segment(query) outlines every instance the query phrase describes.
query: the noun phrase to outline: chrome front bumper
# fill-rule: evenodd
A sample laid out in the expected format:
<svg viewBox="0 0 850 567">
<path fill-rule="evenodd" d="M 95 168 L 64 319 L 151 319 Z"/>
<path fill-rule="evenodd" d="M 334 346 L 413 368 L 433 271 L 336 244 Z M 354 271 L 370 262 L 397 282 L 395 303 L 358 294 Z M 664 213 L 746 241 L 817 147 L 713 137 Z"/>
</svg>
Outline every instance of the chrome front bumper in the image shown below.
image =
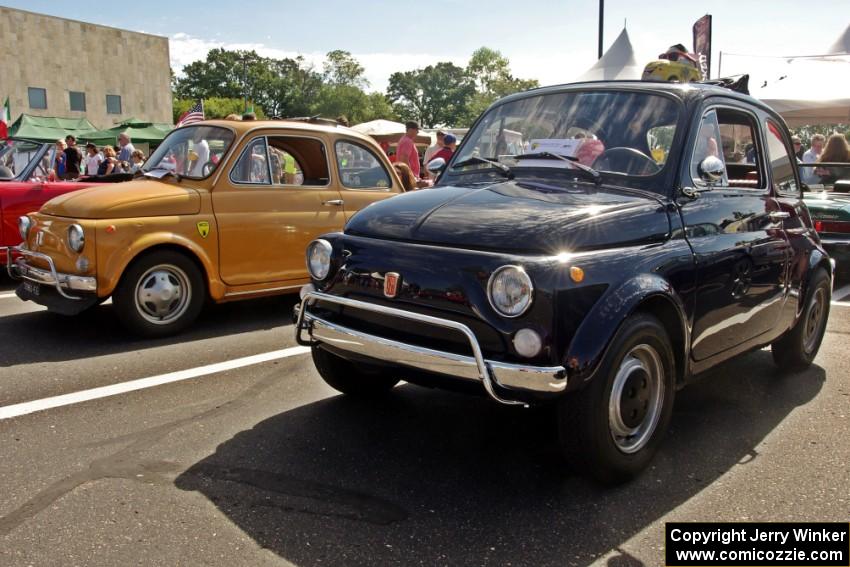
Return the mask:
<svg viewBox="0 0 850 567">
<path fill-rule="evenodd" d="M 490 397 L 501 403 L 512 405 L 527 405 L 523 402 L 504 398 L 496 389 L 554 395 L 563 392 L 568 384 L 564 366 L 542 367 L 507 363 L 484 359 L 480 346 L 472 330 L 467 326 L 458 322 L 317 292 L 310 291 L 302 294 L 302 304 L 297 308 L 296 339 L 299 344 L 308 345 L 324 343 L 339 350 L 399 365 L 449 376 L 459 379 L 481 383 Z M 309 313 L 307 308 L 317 300 L 454 330 L 463 334 L 469 342 L 473 357 L 425 348 L 365 333 L 330 322 Z M 302 331 L 308 331 L 311 340 L 303 340 Z"/>
<path fill-rule="evenodd" d="M 17 246 L 6 248 L 6 264 L 8 275 L 14 279 L 22 279 L 43 285 L 54 287 L 59 295 L 70 300 L 79 300 L 84 298 L 67 293 L 66 290 L 90 293 L 96 293 L 96 277 L 82 276 L 60 273 L 56 271 L 55 264 L 50 256 Z M 37 258 L 46 262 L 50 270 L 46 270 L 32 266 L 26 263 L 26 258 Z"/>
</svg>

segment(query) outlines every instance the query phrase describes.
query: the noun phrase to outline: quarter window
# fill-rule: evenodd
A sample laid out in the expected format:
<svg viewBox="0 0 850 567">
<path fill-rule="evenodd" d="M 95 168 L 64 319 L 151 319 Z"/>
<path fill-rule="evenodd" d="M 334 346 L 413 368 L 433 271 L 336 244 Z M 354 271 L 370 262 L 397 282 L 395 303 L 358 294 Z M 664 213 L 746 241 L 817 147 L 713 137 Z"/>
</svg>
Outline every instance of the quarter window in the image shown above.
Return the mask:
<svg viewBox="0 0 850 567">
<path fill-rule="evenodd" d="M 29 107 L 33 109 L 47 109 L 46 90 L 47 89 L 41 88 L 28 87 L 28 97 Z"/>
<path fill-rule="evenodd" d="M 766 120 L 766 129 L 767 149 L 773 181 L 775 191 L 780 194 L 793 195 L 798 195 L 799 191 L 794 173 L 794 164 L 796 160 L 792 161 L 791 154 L 783 138 L 781 128 L 772 121 Z"/>
<path fill-rule="evenodd" d="M 717 108 L 704 115 L 695 144 L 691 165 L 692 176 L 695 182 L 700 183 L 699 166 L 706 157 L 713 156 L 719 158 L 724 164 L 725 172 L 721 181 L 716 185 L 753 189 L 766 189 L 766 183 L 756 134 L 757 130 L 754 118 L 749 113 L 727 108 Z"/>
<path fill-rule="evenodd" d="M 388 189 L 391 185 L 391 178 L 382 163 L 372 151 L 364 146 L 346 141 L 337 141 L 336 146 L 336 154 L 342 185 L 352 189 Z"/>
<path fill-rule="evenodd" d="M 112 95 L 106 94 L 106 105 L 108 114 L 122 114 L 122 103 L 120 95 Z"/>
<path fill-rule="evenodd" d="M 265 137 L 255 139 L 246 147 L 235 166 L 231 171 L 230 177 L 232 182 L 242 184 L 267 185 L 271 185 L 271 176 L 269 170 L 266 143 Z"/>
<path fill-rule="evenodd" d="M 86 100 L 84 92 L 79 92 L 69 91 L 69 102 L 71 111 L 86 111 Z"/>
</svg>

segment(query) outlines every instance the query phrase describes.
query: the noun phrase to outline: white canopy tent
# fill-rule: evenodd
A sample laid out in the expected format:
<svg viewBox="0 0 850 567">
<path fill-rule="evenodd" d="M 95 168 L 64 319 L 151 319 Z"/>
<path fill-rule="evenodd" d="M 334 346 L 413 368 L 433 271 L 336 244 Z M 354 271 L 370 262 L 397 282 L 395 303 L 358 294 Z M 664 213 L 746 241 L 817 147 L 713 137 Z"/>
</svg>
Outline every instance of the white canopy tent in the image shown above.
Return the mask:
<svg viewBox="0 0 850 567">
<path fill-rule="evenodd" d="M 788 58 L 774 70 L 777 80 L 769 81 L 764 87 L 751 82 L 750 89 L 752 96 L 760 99 L 780 113 L 790 126 L 799 126 L 809 124 L 850 122 L 850 26 L 848 26 L 840 37 L 836 40 L 825 54 Z"/>
<path fill-rule="evenodd" d="M 636 80 L 641 78 L 644 67 L 636 62 L 633 47 L 625 27 L 612 45 L 597 62 L 575 80 L 575 82 L 609 80 Z"/>
</svg>

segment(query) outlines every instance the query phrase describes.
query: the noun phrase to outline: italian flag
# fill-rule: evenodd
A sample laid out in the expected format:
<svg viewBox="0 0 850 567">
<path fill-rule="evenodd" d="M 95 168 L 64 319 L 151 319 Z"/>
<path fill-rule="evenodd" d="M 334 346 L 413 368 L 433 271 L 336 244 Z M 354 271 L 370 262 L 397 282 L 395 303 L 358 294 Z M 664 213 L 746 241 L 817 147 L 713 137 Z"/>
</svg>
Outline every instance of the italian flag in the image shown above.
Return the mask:
<svg viewBox="0 0 850 567">
<path fill-rule="evenodd" d="M 10 105 L 8 95 L 0 112 L 0 139 L 6 139 L 8 136 L 8 129 L 11 125 L 11 116 Z"/>
</svg>

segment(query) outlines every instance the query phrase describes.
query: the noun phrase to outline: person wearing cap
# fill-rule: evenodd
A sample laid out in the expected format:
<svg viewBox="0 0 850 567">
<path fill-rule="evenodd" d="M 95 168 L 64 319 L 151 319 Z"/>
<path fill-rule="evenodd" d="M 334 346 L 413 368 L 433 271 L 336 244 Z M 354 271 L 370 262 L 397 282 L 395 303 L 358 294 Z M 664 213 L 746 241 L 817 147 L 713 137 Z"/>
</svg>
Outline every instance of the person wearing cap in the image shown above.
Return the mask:
<svg viewBox="0 0 850 567">
<path fill-rule="evenodd" d="M 445 134 L 443 141 L 443 147 L 432 156 L 431 160 L 438 158 L 443 158 L 447 163 L 451 158 L 457 145 L 457 138 L 452 134 Z"/>
<path fill-rule="evenodd" d="M 427 148 L 424 154 L 423 163 L 428 164 L 435 154 L 443 148 L 443 143 L 446 132 L 439 130 L 436 133 L 436 142 L 432 145 Z"/>
<path fill-rule="evenodd" d="M 802 142 L 799 136 L 793 135 L 791 139 L 792 139 L 793 150 L 795 155 L 797 159 L 801 161 L 803 156 L 804 151 L 802 146 Z"/>
<path fill-rule="evenodd" d="M 400 163 L 404 163 L 408 165 L 416 178 L 420 179 L 420 164 L 418 152 L 415 145 L 415 139 L 419 131 L 419 124 L 415 121 L 409 121 L 405 124 L 406 128 L 406 134 L 399 140 L 396 152 L 396 161 Z"/>
</svg>

